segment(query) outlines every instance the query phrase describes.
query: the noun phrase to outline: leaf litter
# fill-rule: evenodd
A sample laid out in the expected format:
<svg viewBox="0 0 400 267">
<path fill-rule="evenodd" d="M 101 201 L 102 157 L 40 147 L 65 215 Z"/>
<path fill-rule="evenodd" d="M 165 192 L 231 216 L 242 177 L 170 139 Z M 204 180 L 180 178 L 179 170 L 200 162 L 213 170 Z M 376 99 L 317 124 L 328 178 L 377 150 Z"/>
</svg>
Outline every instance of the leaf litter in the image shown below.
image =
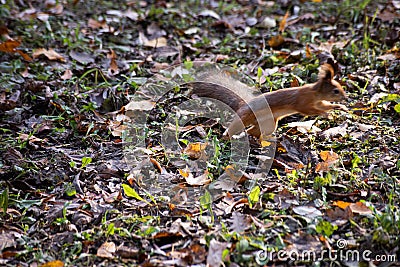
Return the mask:
<svg viewBox="0 0 400 267">
<path fill-rule="evenodd" d="M 292 1 L 265 1 L 256 6 L 246 2 L 219 3 L 137 2 L 106 2 L 77 1 L 33 3 L 18 2 L 2 6 L 0 32 L 0 136 L 0 217 L 0 263 L 8 265 L 75 266 L 92 265 L 114 266 L 122 263 L 147 266 L 229 265 L 234 266 L 284 265 L 276 255 L 266 260 L 257 256 L 260 251 L 321 251 L 331 248 L 336 249 L 340 239 L 348 240 L 348 249 L 370 250 L 379 255 L 398 255 L 399 237 L 399 176 L 400 172 L 399 127 L 399 1 Z M 215 198 L 203 192 L 197 203 L 188 203 L 188 190 L 200 187 L 222 173 L 228 177 L 236 171 L 224 160 L 225 150 L 217 157 L 202 148 L 202 138 L 212 132 L 218 136 L 224 131 L 217 120 L 199 120 L 179 128 L 169 125 L 180 137 L 182 150 L 169 154 L 160 146 L 158 120 L 171 111 L 172 101 L 155 103 L 145 98 L 135 104 L 128 100 L 146 79 L 174 64 L 199 60 L 218 61 L 237 68 L 251 77 L 264 92 L 315 81 L 314 74 L 320 62 L 335 57 L 341 71 L 339 81 L 347 90 L 349 112 L 334 112 L 330 118 L 292 116 L 281 121 L 277 133 L 277 152 L 270 172 L 253 177 L 250 171 L 264 155 L 258 147 L 252 147 L 249 168 L 238 176 L 247 178 L 233 185 L 221 181 Z M 150 156 L 150 160 L 138 159 L 145 170 L 131 173 L 123 160 L 123 136 L 129 120 L 126 114 L 154 110 L 150 136 L 140 149 Z M 208 172 L 199 172 L 195 165 L 186 165 L 187 157 L 200 158 L 207 164 Z M 153 178 L 153 191 L 145 191 L 141 185 L 145 177 Z M 163 188 L 163 178 L 176 181 L 172 188 Z M 174 167 L 168 155 L 182 156 Z M 297 258 L 291 265 L 313 265 Z M 261 191 L 254 194 L 255 183 Z M 317 264 L 329 264 L 326 258 Z M 270 141 L 264 141 L 266 149 Z M 153 192 L 161 192 L 161 198 Z"/>
</svg>

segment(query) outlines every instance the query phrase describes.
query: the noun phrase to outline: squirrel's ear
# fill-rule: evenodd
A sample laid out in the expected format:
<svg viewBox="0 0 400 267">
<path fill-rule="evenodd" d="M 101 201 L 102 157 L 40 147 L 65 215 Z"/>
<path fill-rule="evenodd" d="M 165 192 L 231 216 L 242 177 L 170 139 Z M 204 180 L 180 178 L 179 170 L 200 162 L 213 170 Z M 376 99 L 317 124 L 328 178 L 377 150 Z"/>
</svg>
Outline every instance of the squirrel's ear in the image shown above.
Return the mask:
<svg viewBox="0 0 400 267">
<path fill-rule="evenodd" d="M 321 64 L 319 72 L 318 77 L 320 80 L 325 80 L 329 81 L 333 79 L 335 74 L 334 71 L 333 67 L 330 64 L 326 63 L 322 65 Z"/>
</svg>

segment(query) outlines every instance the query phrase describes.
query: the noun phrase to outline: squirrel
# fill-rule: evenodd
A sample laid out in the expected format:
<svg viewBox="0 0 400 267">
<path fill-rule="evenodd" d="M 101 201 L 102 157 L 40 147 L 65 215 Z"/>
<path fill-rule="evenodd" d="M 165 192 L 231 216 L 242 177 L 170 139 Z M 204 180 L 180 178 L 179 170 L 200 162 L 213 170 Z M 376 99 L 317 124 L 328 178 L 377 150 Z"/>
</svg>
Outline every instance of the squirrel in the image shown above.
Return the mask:
<svg viewBox="0 0 400 267">
<path fill-rule="evenodd" d="M 346 94 L 342 87 L 338 82 L 334 80 L 335 72 L 334 66 L 328 63 L 324 63 L 319 70 L 318 79 L 315 83 L 307 84 L 297 87 L 281 89 L 276 91 L 264 93 L 257 96 L 245 99 L 239 96 L 235 91 L 216 83 L 202 82 L 193 82 L 188 84 L 192 90 L 191 94 L 200 97 L 206 97 L 215 99 L 224 103 L 230 107 L 236 112 L 237 116 L 230 124 L 223 136 L 230 138 L 234 135 L 241 133 L 246 128 L 250 126 L 252 127 L 246 130 L 248 134 L 258 138 L 272 134 L 276 130 L 278 121 L 283 118 L 294 114 L 313 115 L 318 115 L 327 116 L 330 110 L 337 109 L 348 111 L 347 106 L 340 104 L 333 104 L 328 101 L 340 101 L 346 99 Z"/>
</svg>

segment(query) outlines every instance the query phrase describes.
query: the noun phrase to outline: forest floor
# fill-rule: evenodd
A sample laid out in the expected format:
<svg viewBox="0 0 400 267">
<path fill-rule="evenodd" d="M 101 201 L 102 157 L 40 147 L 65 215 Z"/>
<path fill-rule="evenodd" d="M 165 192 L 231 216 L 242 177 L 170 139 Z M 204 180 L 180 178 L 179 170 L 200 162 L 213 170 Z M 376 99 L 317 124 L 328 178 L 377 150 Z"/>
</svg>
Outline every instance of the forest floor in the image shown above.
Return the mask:
<svg viewBox="0 0 400 267">
<path fill-rule="evenodd" d="M 340 1 L 189 1 L 39 1 L 0 1 L 0 266 L 230 266 L 400 266 L 400 1 L 344 0 Z M 250 138 L 238 160 L 230 148 L 243 143 L 221 139 L 226 125 L 211 105 L 194 106 L 184 89 L 169 83 L 172 74 L 186 81 L 199 72 L 196 61 L 209 63 L 239 77 L 241 81 L 263 93 L 315 82 L 320 64 L 334 58 L 338 71 L 337 79 L 347 93 L 346 105 L 350 111 L 332 111 L 329 117 L 293 115 L 280 121 L 275 137 L 261 142 Z M 230 186 L 225 180 L 238 172 L 241 180 Z M 195 112 L 203 107 L 213 114 L 207 117 Z M 234 169 L 243 161 L 244 169 Z M 182 125 L 177 117 L 187 120 Z"/>
</svg>

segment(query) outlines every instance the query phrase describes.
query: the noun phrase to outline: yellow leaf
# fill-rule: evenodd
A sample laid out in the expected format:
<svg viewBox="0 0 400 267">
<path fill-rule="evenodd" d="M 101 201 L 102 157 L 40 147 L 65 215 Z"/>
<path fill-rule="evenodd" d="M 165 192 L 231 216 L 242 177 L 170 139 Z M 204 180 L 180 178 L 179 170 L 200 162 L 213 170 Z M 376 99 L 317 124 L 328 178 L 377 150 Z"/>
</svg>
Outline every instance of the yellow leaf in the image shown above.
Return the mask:
<svg viewBox="0 0 400 267">
<path fill-rule="evenodd" d="M 187 169 L 184 170 L 180 169 L 179 168 L 179 172 L 184 178 L 188 178 L 190 174 L 190 171 Z"/>
<path fill-rule="evenodd" d="M 41 267 L 63 267 L 64 265 L 64 263 L 63 262 L 59 260 L 54 260 L 56 261 L 52 261 L 42 264 Z"/>
<path fill-rule="evenodd" d="M 267 147 L 271 145 L 272 143 L 271 142 L 262 140 L 261 143 L 261 147 Z"/>
<path fill-rule="evenodd" d="M 337 206 L 342 209 L 346 209 L 351 203 L 343 201 L 335 201 L 334 200 L 333 205 Z"/>
</svg>

